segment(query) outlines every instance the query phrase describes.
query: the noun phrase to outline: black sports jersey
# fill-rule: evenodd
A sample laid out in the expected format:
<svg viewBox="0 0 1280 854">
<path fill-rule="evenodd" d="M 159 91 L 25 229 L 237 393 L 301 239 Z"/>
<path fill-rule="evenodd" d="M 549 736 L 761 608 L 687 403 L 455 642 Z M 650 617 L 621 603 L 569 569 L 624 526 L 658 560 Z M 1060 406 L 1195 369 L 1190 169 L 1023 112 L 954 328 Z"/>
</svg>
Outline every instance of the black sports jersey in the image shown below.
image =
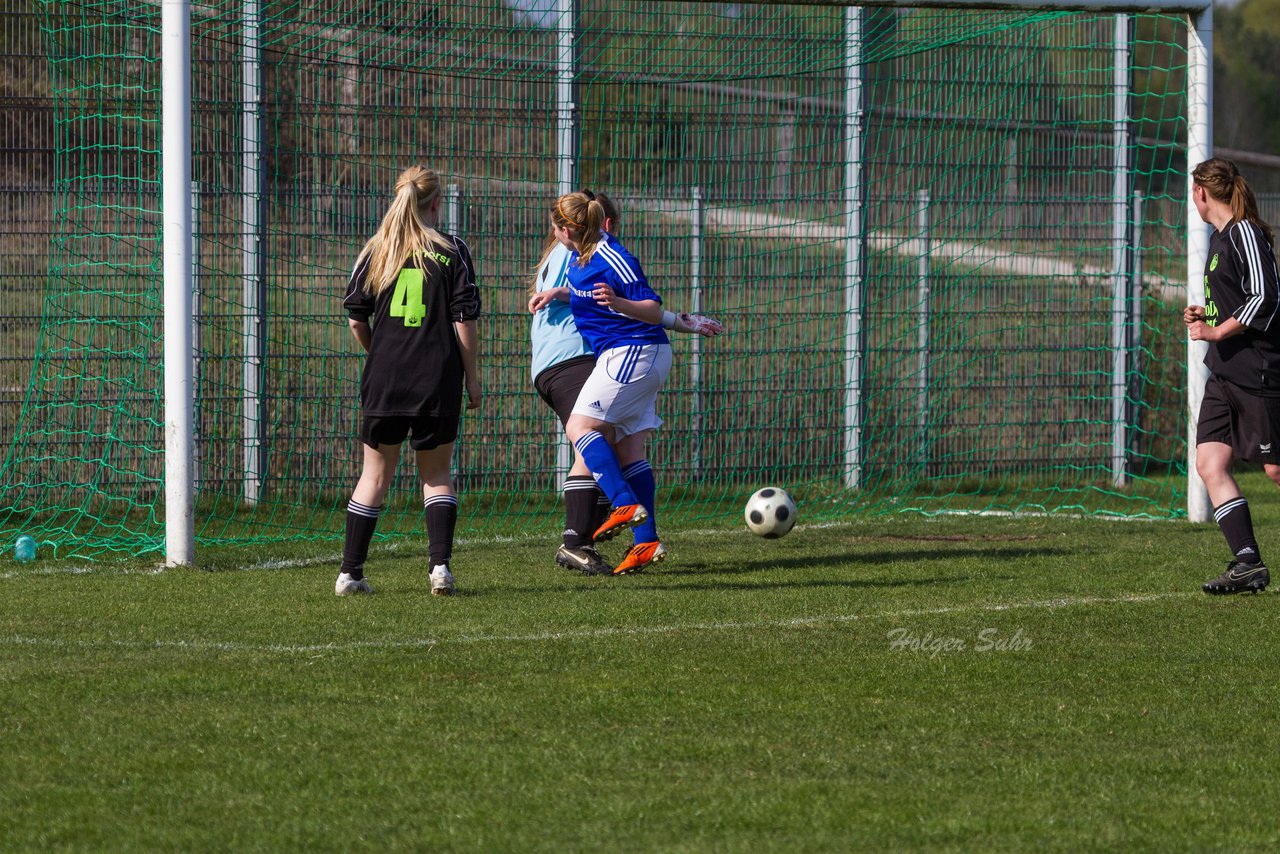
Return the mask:
<svg viewBox="0 0 1280 854">
<path fill-rule="evenodd" d="M 1244 389 L 1267 395 L 1280 395 L 1280 278 L 1274 253 L 1260 229 L 1252 223 L 1242 220 L 1211 236 L 1204 277 L 1206 323 L 1214 327 L 1227 317 L 1233 317 L 1247 328 L 1242 333 L 1209 345 L 1205 363 L 1213 374 Z"/>
<path fill-rule="evenodd" d="M 352 272 L 343 305 L 351 318 L 372 323 L 371 341 L 360 384 L 361 405 L 366 415 L 391 416 L 439 415 L 459 412 L 463 387 L 463 365 L 453 323 L 477 319 L 482 306 L 469 249 L 460 238 L 444 235 L 454 251 L 429 246 L 425 257 L 409 259 L 393 287 L 386 288 L 376 299 L 364 289 L 370 258 L 360 258 Z"/>
</svg>

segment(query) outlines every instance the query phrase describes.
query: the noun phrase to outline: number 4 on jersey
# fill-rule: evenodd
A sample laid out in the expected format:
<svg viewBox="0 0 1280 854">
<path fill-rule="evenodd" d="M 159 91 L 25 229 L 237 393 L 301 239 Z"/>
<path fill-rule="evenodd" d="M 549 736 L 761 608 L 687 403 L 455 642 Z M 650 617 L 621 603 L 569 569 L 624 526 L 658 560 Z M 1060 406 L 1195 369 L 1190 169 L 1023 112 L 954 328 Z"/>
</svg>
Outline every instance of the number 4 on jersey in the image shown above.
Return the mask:
<svg viewBox="0 0 1280 854">
<path fill-rule="evenodd" d="M 423 300 L 423 288 L 424 278 L 422 270 L 409 268 L 401 271 L 397 279 L 389 310 L 390 317 L 402 317 L 405 327 L 420 327 L 426 312 Z"/>
</svg>

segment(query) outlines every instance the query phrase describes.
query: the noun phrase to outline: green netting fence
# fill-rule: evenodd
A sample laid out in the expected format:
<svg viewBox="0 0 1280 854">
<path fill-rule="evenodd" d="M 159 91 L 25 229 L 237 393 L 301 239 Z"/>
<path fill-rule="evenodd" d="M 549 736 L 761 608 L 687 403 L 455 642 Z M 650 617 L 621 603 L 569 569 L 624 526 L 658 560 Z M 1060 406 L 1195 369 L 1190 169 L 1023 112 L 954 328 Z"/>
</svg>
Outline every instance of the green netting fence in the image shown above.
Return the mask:
<svg viewBox="0 0 1280 854">
<path fill-rule="evenodd" d="M 808 522 L 898 512 L 1072 512 L 1167 518 L 1185 512 L 1185 344 L 1174 312 L 1185 276 L 1185 18 L 1100 14 L 590 0 L 564 20 L 547 0 L 211 3 L 192 5 L 195 450 L 198 545 L 341 539 L 344 503 L 359 471 L 357 383 L 362 360 L 339 304 L 355 253 L 381 217 L 396 173 L 415 161 L 436 169 L 448 183 L 447 226 L 470 242 L 483 290 L 483 411 L 466 417 L 456 459 L 463 536 L 496 536 L 559 527 L 559 425 L 531 390 L 526 297 L 553 198 L 566 181 L 611 193 L 624 213 L 620 233 L 668 304 L 719 316 L 730 331 L 715 341 L 675 340 L 676 365 L 659 405 L 666 424 L 651 442 L 663 526 L 739 525 L 742 500 L 765 483 L 790 488 Z M 39 318 L 28 359 L 6 368 L 22 399 L 5 409 L 14 434 L 0 473 L 0 532 L 30 532 L 64 556 L 164 549 L 160 3 L 36 2 L 42 54 L 31 67 L 30 97 L 53 105 L 47 275 L 13 297 Z M 382 530 L 390 535 L 422 530 L 412 471 L 403 465 Z"/>
</svg>

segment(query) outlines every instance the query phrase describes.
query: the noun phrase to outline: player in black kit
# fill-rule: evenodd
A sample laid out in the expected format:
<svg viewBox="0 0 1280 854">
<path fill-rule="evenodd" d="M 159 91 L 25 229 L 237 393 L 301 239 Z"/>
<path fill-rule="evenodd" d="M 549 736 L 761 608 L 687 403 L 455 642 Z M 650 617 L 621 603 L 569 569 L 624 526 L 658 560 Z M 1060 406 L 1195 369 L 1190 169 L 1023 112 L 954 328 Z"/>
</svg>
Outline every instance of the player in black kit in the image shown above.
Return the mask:
<svg viewBox="0 0 1280 854">
<path fill-rule="evenodd" d="M 361 250 L 351 276 L 344 301 L 352 333 L 368 354 L 360 382 L 364 467 L 348 505 L 343 561 L 334 591 L 339 595 L 372 592 L 363 572 L 370 542 L 406 436 L 410 438 L 422 486 L 431 567 L 431 593 L 449 596 L 456 585 L 449 566 L 457 514 L 457 499 L 450 473 L 453 445 L 458 433 L 464 386 L 469 410 L 480 407 L 481 393 L 477 370 L 478 337 L 475 323 L 481 307 L 470 251 L 462 240 L 436 230 L 442 189 L 437 174 L 418 165 L 403 172 L 396 181 L 394 198 L 376 233 Z"/>
<path fill-rule="evenodd" d="M 1201 218 L 1214 227 L 1204 274 L 1205 306 L 1188 305 L 1183 317 L 1191 339 L 1209 342 L 1205 362 L 1210 372 L 1197 422 L 1196 471 L 1205 483 L 1217 522 L 1233 555 L 1224 574 L 1203 583 L 1204 592 L 1215 595 L 1264 590 L 1270 579 L 1256 539 L 1249 508 L 1232 474 L 1233 457 L 1261 463 L 1269 477 L 1280 486 L 1280 287 L 1271 228 L 1260 218 L 1254 194 L 1233 162 L 1215 157 L 1198 165 L 1193 172 L 1192 199 Z"/>
</svg>

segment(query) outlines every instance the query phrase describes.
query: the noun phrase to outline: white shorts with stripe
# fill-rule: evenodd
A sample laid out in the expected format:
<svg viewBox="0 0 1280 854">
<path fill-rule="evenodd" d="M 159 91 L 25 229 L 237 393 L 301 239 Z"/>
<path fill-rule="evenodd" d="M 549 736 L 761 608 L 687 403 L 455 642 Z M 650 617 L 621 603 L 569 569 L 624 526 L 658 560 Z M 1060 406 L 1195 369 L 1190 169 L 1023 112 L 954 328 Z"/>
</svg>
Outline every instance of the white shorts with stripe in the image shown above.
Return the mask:
<svg viewBox="0 0 1280 854">
<path fill-rule="evenodd" d="M 610 424 L 614 427 L 616 440 L 644 431 L 657 429 L 663 423 L 656 413 L 656 398 L 671 369 L 673 356 L 670 344 L 634 344 L 611 348 L 598 355 L 595 368 L 584 384 L 572 412 Z"/>
</svg>

